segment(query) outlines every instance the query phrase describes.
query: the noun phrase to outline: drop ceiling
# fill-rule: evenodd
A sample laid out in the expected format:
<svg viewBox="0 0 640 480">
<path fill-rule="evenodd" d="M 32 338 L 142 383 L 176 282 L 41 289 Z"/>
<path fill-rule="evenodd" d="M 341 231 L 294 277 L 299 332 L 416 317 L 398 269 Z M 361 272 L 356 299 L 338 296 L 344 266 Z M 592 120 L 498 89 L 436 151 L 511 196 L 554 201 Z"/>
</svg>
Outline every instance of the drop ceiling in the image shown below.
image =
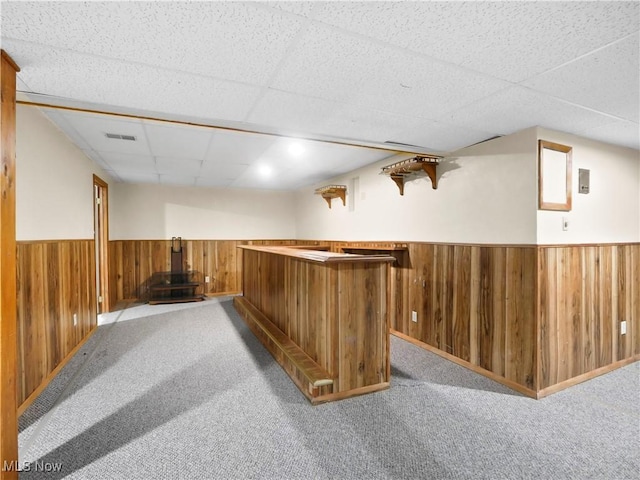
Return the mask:
<svg viewBox="0 0 640 480">
<path fill-rule="evenodd" d="M 135 115 L 122 117 L 47 108 L 41 109 L 67 136 L 118 181 L 224 187 L 292 189 L 313 184 L 393 155 L 395 151 L 446 153 L 483 140 L 537 125 L 635 149 L 639 149 L 640 80 L 639 76 L 640 2 L 55 2 L 2 2 L 2 47 L 19 64 L 18 87 L 24 98 L 35 102 Z M 105 133 L 135 136 L 135 141 L 106 138 Z M 295 142 L 303 152 L 289 152 Z M 238 129 L 277 135 L 244 133 Z M 149 118 L 181 121 L 168 123 Z M 203 125 L 228 127 L 214 130 Z"/>
</svg>

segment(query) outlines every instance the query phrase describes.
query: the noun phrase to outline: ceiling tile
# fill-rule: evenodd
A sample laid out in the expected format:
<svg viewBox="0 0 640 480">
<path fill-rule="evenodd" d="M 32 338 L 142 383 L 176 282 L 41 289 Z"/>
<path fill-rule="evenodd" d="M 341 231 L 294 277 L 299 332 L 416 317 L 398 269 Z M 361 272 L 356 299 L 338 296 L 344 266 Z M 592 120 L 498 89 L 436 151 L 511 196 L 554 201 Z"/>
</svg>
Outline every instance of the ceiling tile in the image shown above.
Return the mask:
<svg viewBox="0 0 640 480">
<path fill-rule="evenodd" d="M 92 56 L 20 41 L 3 39 L 3 47 L 14 53 L 25 82 L 36 92 L 45 92 L 49 95 L 106 105 L 120 106 L 124 109 L 139 109 L 149 111 L 231 121 L 240 121 L 244 119 L 261 91 L 258 87 L 217 80 L 201 76 Z"/>
<path fill-rule="evenodd" d="M 309 17 L 317 2 L 311 1 L 271 1 L 266 2 L 258 1 L 260 2 L 250 2 L 253 4 L 262 7 L 267 7 L 297 15 L 307 17 Z"/>
<path fill-rule="evenodd" d="M 74 2 L 52 2 L 34 9 L 31 4 L 19 5 L 8 2 L 10 11 L 6 25 L 3 18 L 3 28 L 7 37 L 25 40 L 37 39 L 51 45 L 110 58 L 249 83 L 262 84 L 268 79 L 300 27 L 300 21 L 275 9 L 258 8 L 250 3 L 230 2 L 95 2 L 91 5 Z M 64 29 L 55 27 L 64 24 Z"/>
<path fill-rule="evenodd" d="M 146 132 L 152 154 L 171 157 L 197 159 L 202 160 L 204 157 L 212 137 L 213 130 L 209 128 L 190 126 L 172 125 L 172 124 L 144 121 L 144 129 Z"/>
<path fill-rule="evenodd" d="M 635 122 L 640 121 L 640 35 L 634 34 L 614 44 L 578 59 L 564 66 L 525 82 L 524 85 L 560 98 Z"/>
<path fill-rule="evenodd" d="M 77 112 L 64 112 L 60 114 L 65 120 L 90 148 L 99 152 L 115 152 L 140 155 L 146 155 L 150 154 L 141 122 L 133 119 L 124 119 L 105 115 Z M 136 141 L 107 138 L 106 133 L 134 136 Z"/>
<path fill-rule="evenodd" d="M 108 177 L 109 177 L 114 180 L 112 181 L 119 182 L 123 182 L 123 181 L 117 172 L 111 170 L 105 169 L 104 170 Z"/>
<path fill-rule="evenodd" d="M 84 43 L 88 32 L 84 29 L 83 19 L 95 14 L 92 10 L 99 12 L 88 3 L 57 1 L 42 2 L 2 1 L 2 33 L 3 37 L 28 41 L 36 40 L 40 43 L 72 49 Z M 63 25 L 65 28 L 55 28 Z"/>
<path fill-rule="evenodd" d="M 123 182 L 132 183 L 142 183 L 159 184 L 160 182 L 158 174 L 148 173 L 139 173 L 129 172 L 125 174 L 118 172 L 118 176 L 120 177 Z"/>
<path fill-rule="evenodd" d="M 279 127 L 290 132 L 317 134 L 331 136 L 335 138 L 365 140 L 376 142 L 382 142 L 392 139 L 396 132 L 401 132 L 425 120 L 419 118 L 385 112 L 375 109 L 354 105 L 344 104 L 270 89 L 258 103 L 249 120 L 254 123 Z"/>
<path fill-rule="evenodd" d="M 248 164 L 236 164 L 214 163 L 208 163 L 203 165 L 199 178 L 206 179 L 229 179 L 229 180 L 238 178 L 249 166 Z"/>
<path fill-rule="evenodd" d="M 202 162 L 201 160 L 197 160 L 182 158 L 160 157 L 156 157 L 156 170 L 162 175 L 175 175 L 196 176 L 200 173 Z"/>
<path fill-rule="evenodd" d="M 112 168 L 109 164 L 105 162 L 105 161 L 99 153 L 93 150 L 89 149 L 90 150 L 83 149 L 82 152 L 99 166 L 104 169 L 111 170 Z"/>
<path fill-rule="evenodd" d="M 24 81 L 20 78 L 19 73 L 16 79 L 16 90 L 19 92 L 28 92 L 32 91 Z"/>
<path fill-rule="evenodd" d="M 273 136 L 251 134 L 243 132 L 237 132 L 229 130 L 217 130 L 213 135 L 212 140 L 206 153 L 204 165 L 211 162 L 229 164 L 246 164 L 251 162 L 254 158 L 258 158 L 275 141 Z"/>
<path fill-rule="evenodd" d="M 153 157 L 148 155 L 131 155 L 122 153 L 106 152 L 101 152 L 100 155 L 106 163 L 110 169 L 118 172 L 139 173 L 157 173 L 155 161 Z"/>
<path fill-rule="evenodd" d="M 191 186 L 195 186 L 195 180 L 196 180 L 195 176 L 181 175 L 166 175 L 160 174 L 160 184 L 170 185 Z"/>
<path fill-rule="evenodd" d="M 320 132 L 327 118 L 332 115 L 341 106 L 337 103 L 310 97 L 303 97 L 285 92 L 270 90 L 259 101 L 247 120 L 252 123 L 276 127 L 289 131 L 301 133 Z"/>
<path fill-rule="evenodd" d="M 381 111 L 376 108 L 344 104 L 337 108 L 330 117 L 325 118 L 322 132 L 335 137 L 342 138 L 362 139 L 382 143 L 394 140 L 398 133 L 424 121 L 422 118 L 414 117 Z M 375 103 L 370 104 L 377 107 Z"/>
<path fill-rule="evenodd" d="M 411 145 L 420 145 L 425 146 L 434 151 L 446 152 L 456 150 L 463 147 L 468 146 L 495 136 L 498 132 L 482 131 L 467 127 L 461 127 L 447 124 L 436 121 L 428 120 L 417 124 L 411 128 L 399 133 L 394 136 L 393 140 L 399 143 L 405 143 Z"/>
<path fill-rule="evenodd" d="M 62 111 L 56 110 L 49 108 L 40 108 L 39 110 L 78 147 L 83 150 L 91 150 L 91 147 L 67 120 L 67 119 Z"/>
<path fill-rule="evenodd" d="M 506 87 L 508 83 L 485 75 L 481 75 L 450 65 L 363 39 L 345 34 L 328 27 L 311 26 L 281 68 L 271 84 L 273 88 L 342 103 L 347 103 L 367 107 L 375 105 L 375 109 L 404 115 L 428 118 L 450 111 Z"/>
<path fill-rule="evenodd" d="M 573 132 L 601 126 L 611 122 L 611 118 L 552 98 L 525 88 L 514 86 L 473 104 L 460 109 L 453 113 L 444 117 L 446 123 L 459 126 L 489 131 L 498 134 L 508 134 L 537 125 L 566 132 Z"/>
<path fill-rule="evenodd" d="M 583 136 L 604 142 L 617 144 L 638 150 L 640 149 L 640 127 L 637 123 L 620 120 L 602 126 L 584 130 L 578 134 Z"/>
<path fill-rule="evenodd" d="M 638 30 L 640 10 L 638 2 L 319 2 L 311 14 L 311 18 L 366 36 L 374 38 L 426 55 L 512 81 L 522 81 L 614 41 Z"/>
<path fill-rule="evenodd" d="M 220 177 L 211 178 L 197 177 L 195 185 L 199 187 L 227 187 L 231 184 L 233 180 Z"/>
<path fill-rule="evenodd" d="M 282 188 L 286 189 L 287 187 L 283 186 L 282 177 L 284 171 L 276 168 L 266 162 L 258 161 L 251 165 L 236 179 L 229 186 L 236 188 L 265 189 L 278 189 Z"/>
</svg>

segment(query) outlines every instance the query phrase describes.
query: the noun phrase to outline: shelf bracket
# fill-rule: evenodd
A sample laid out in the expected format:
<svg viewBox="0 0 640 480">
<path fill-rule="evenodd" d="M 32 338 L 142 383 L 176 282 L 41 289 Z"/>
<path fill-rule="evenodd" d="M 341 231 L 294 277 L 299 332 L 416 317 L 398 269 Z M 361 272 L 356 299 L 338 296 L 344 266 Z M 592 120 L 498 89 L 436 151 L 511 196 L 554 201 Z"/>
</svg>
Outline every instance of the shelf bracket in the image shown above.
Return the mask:
<svg viewBox="0 0 640 480">
<path fill-rule="evenodd" d="M 404 195 L 404 184 L 407 177 L 422 171 L 430 178 L 433 189 L 437 189 L 437 166 L 441 157 L 420 155 L 409 159 L 392 164 L 382 168 L 382 172 L 390 177 L 398 187 L 401 195 Z"/>
<path fill-rule="evenodd" d="M 393 181 L 395 182 L 399 189 L 401 197 L 402 196 L 404 195 L 404 181 L 405 175 L 391 174 L 390 176 Z"/>
<path fill-rule="evenodd" d="M 339 198 L 342 200 L 343 206 L 346 206 L 346 185 L 328 185 L 319 188 L 315 190 L 315 193 L 320 195 L 324 198 L 328 205 L 331 210 L 332 205 L 331 201 L 334 198 Z"/>
</svg>

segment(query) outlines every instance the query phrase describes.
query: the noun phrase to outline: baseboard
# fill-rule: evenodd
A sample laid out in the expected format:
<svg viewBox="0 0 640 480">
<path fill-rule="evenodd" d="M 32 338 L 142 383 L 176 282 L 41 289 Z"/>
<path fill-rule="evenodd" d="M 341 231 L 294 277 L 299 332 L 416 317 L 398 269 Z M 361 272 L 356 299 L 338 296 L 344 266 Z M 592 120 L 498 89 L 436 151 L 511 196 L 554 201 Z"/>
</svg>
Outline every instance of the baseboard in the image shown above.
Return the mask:
<svg viewBox="0 0 640 480">
<path fill-rule="evenodd" d="M 328 394 L 315 397 L 308 397 L 312 404 L 316 405 L 333 401 L 341 400 L 375 392 L 386 390 L 390 388 L 390 382 L 384 382 L 382 383 L 376 384 L 341 392 Z"/>
<path fill-rule="evenodd" d="M 94 327 L 69 353 L 43 380 L 39 386 L 33 391 L 17 409 L 17 415 L 18 417 L 24 413 L 24 412 L 35 400 L 69 361 L 82 347 L 93 334 L 97 331 L 97 327 Z"/>
<path fill-rule="evenodd" d="M 527 396 L 534 398 L 538 398 L 537 392 L 515 382 L 500 376 L 490 371 L 461 359 L 439 349 L 396 330 L 391 329 L 390 333 L 417 346 L 434 353 L 439 356 L 468 369 L 476 373 L 480 374 Z"/>
<path fill-rule="evenodd" d="M 208 297 L 232 296 L 242 295 L 242 291 L 230 291 L 228 292 L 220 292 L 206 293 L 205 296 Z"/>
<path fill-rule="evenodd" d="M 563 381 L 540 390 L 538 393 L 538 398 L 543 398 L 557 392 L 594 378 L 630 364 L 640 360 L 640 355 L 635 355 L 633 356 L 613 363 L 597 369 Z"/>
</svg>

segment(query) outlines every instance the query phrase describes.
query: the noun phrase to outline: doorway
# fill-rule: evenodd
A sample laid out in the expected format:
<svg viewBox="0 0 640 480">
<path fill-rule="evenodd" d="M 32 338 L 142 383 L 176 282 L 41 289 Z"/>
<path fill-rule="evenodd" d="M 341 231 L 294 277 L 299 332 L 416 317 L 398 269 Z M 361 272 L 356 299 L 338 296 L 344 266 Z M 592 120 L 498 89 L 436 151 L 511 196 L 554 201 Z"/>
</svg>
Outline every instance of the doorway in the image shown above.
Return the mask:
<svg viewBox="0 0 640 480">
<path fill-rule="evenodd" d="M 98 314 L 104 313 L 109 311 L 108 240 L 109 236 L 108 231 L 108 184 L 94 174 L 93 179 L 93 187 L 94 197 L 93 201 L 94 213 L 94 242 L 95 246 L 96 284 L 96 301 Z"/>
</svg>

